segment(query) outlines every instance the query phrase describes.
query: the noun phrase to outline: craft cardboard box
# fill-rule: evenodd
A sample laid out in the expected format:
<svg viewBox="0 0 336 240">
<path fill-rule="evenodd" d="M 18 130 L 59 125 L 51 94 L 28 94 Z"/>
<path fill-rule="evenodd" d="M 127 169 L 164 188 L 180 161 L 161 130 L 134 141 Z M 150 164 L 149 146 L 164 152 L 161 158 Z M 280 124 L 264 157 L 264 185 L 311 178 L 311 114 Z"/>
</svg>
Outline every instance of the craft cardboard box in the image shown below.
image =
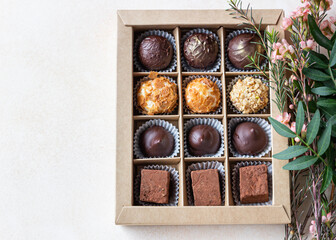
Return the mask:
<svg viewBox="0 0 336 240">
<path fill-rule="evenodd" d="M 225 94 L 226 83 L 238 75 L 251 73 L 244 73 L 228 72 L 225 66 L 223 50 L 227 31 L 240 28 L 241 20 L 235 19 L 225 10 L 134 10 L 123 10 L 118 12 L 117 91 L 117 129 L 116 184 L 116 224 L 127 225 L 189 225 L 212 224 L 284 224 L 290 221 L 289 173 L 281 168 L 288 162 L 274 159 L 271 154 L 286 149 L 287 139 L 280 136 L 272 129 L 272 150 L 270 155 L 254 160 L 271 161 L 273 168 L 273 201 L 271 206 L 235 206 L 231 195 L 231 173 L 230 169 L 236 161 L 242 161 L 251 160 L 232 157 L 228 149 L 227 136 L 225 138 L 225 156 L 217 158 L 183 158 L 183 125 L 186 119 L 197 117 L 214 117 L 223 122 L 225 136 L 227 133 L 227 126 L 229 118 L 246 116 L 242 114 L 234 114 L 227 109 Z M 150 29 L 163 29 L 172 33 L 175 37 L 177 48 L 177 69 L 171 73 L 162 73 L 177 80 L 179 95 L 178 111 L 176 115 L 153 116 L 139 115 L 134 115 L 133 104 L 133 88 L 136 81 L 149 73 L 134 72 L 133 63 L 133 46 L 135 37 L 138 33 Z M 147 207 L 134 205 L 133 184 L 135 175 L 140 166 L 151 164 L 164 164 L 174 166 L 179 171 L 180 181 L 180 191 L 178 207 Z M 212 160 L 221 161 L 225 167 L 226 177 L 225 206 L 207 207 L 188 206 L 185 181 L 185 173 L 187 166 L 194 162 Z M 217 33 L 220 39 L 222 52 L 221 67 L 218 72 L 210 73 L 197 73 L 183 72 L 180 61 L 181 51 L 180 47 L 181 35 L 186 31 L 198 27 L 207 28 Z M 180 152 L 176 158 L 168 159 L 135 159 L 133 153 L 133 141 L 134 133 L 139 126 L 147 120 L 158 118 L 166 120 L 178 127 L 180 134 Z M 221 114 L 215 116 L 203 115 L 189 115 L 183 114 L 182 97 L 182 82 L 185 77 L 193 74 L 203 74 L 216 76 L 222 80 L 223 90 L 223 110 Z M 253 10 L 253 16 L 257 23 L 262 18 L 262 29 L 277 29 L 283 37 L 284 33 L 280 27 L 283 16 L 283 10 Z M 274 117 L 280 114 L 273 101 L 275 93 L 270 89 L 270 110 L 268 114 L 254 114 L 254 116 L 266 119 L 269 115 Z"/>
</svg>

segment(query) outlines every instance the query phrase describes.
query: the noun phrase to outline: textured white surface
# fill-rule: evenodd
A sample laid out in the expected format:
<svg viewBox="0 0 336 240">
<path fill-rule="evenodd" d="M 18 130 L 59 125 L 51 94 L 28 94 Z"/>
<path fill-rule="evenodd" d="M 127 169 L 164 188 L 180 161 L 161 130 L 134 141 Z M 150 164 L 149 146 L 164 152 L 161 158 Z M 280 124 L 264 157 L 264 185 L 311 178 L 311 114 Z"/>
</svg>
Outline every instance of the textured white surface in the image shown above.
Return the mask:
<svg viewBox="0 0 336 240">
<path fill-rule="evenodd" d="M 227 8 L 226 0 L 171 0 L 165 3 L 157 0 L 127 1 L 117 0 L 29 0 L 2 0 L 0 11 L 0 148 L 0 239 L 10 240 L 33 239 L 103 239 L 283 239 L 284 227 L 280 225 L 254 226 L 199 226 L 123 227 L 114 225 L 115 165 L 115 111 L 116 91 L 115 87 L 116 49 L 116 9 L 189 9 L 202 9 Z M 254 8 L 282 8 L 288 11 L 294 9 L 298 1 L 288 0 L 253 0 Z"/>
</svg>

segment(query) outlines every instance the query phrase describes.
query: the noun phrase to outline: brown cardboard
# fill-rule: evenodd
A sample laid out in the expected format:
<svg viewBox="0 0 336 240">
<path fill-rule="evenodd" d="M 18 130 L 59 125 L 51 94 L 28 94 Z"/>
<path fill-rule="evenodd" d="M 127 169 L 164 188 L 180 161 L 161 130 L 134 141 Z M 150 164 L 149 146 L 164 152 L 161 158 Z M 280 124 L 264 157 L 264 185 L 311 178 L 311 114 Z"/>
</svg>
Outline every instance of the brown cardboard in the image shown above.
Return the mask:
<svg viewBox="0 0 336 240">
<path fill-rule="evenodd" d="M 239 29 L 238 25 L 242 21 L 232 18 L 226 10 L 162 10 L 134 11 L 124 10 L 118 12 L 118 40 L 117 91 L 117 142 L 116 175 L 116 224 L 129 225 L 189 225 L 212 224 L 281 224 L 290 223 L 289 173 L 281 168 L 288 162 L 275 159 L 268 155 L 256 160 L 272 161 L 273 169 L 273 206 L 235 206 L 232 199 L 231 189 L 230 168 L 234 162 L 244 160 L 230 156 L 229 150 L 227 146 L 227 125 L 229 117 L 242 117 L 242 114 L 227 114 L 226 104 L 222 104 L 224 113 L 212 116 L 222 121 L 224 126 L 225 156 L 217 158 L 184 158 L 183 151 L 183 123 L 188 119 L 196 117 L 209 117 L 209 115 L 191 115 L 183 114 L 181 81 L 188 75 L 204 74 L 205 73 L 188 73 L 182 72 L 180 61 L 180 36 L 186 28 L 203 27 L 216 31 L 220 39 L 222 49 L 224 49 L 225 35 L 225 29 L 232 28 Z M 172 73 L 164 74 L 175 78 L 178 84 L 179 98 L 178 114 L 174 115 L 157 116 L 133 115 L 133 78 L 140 78 L 148 73 L 133 72 L 133 55 L 134 31 L 146 30 L 149 29 L 166 29 L 173 32 L 177 46 L 177 69 Z M 178 206 L 174 207 L 146 207 L 133 205 L 133 175 L 140 166 L 150 164 L 164 164 L 173 166 L 179 171 L 180 179 L 180 194 Z M 226 175 L 226 183 L 225 206 L 213 207 L 204 207 L 188 206 L 186 194 L 185 172 L 188 165 L 194 162 L 214 160 L 224 163 Z M 180 153 L 177 157 L 170 159 L 134 159 L 133 152 L 133 134 L 139 124 L 147 120 L 157 118 L 163 119 L 171 122 L 179 128 L 180 134 Z M 263 17 L 263 29 L 276 28 L 283 36 L 283 32 L 280 27 L 283 15 L 283 10 L 254 10 L 254 18 L 258 23 Z M 223 89 L 223 102 L 225 103 L 226 82 L 238 75 L 251 73 L 234 73 L 225 71 L 224 54 L 222 54 L 222 64 L 219 72 L 205 74 L 217 76 L 222 81 Z M 276 153 L 286 148 L 288 139 L 279 136 L 273 129 L 272 134 L 272 152 Z M 252 116 L 266 118 L 270 116 L 276 117 L 279 113 L 275 105 L 271 100 L 270 114 L 256 114 Z M 271 99 L 274 99 L 274 93 L 272 89 L 270 93 Z"/>
</svg>

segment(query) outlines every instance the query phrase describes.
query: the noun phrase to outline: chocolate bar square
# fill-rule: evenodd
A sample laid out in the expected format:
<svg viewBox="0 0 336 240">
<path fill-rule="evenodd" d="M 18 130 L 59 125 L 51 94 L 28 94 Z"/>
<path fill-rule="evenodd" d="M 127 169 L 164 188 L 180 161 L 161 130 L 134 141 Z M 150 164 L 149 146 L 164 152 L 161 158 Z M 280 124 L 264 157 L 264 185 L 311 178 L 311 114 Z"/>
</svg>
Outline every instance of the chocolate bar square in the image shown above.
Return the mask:
<svg viewBox="0 0 336 240">
<path fill-rule="evenodd" d="M 220 186 L 218 170 L 216 169 L 208 169 L 206 170 L 200 170 L 192 171 L 191 173 L 192 187 L 194 199 L 194 206 L 221 206 L 221 201 Z"/>
<path fill-rule="evenodd" d="M 156 203 L 167 204 L 169 200 L 169 191 L 170 177 L 170 173 L 167 171 L 161 170 L 157 170 L 143 169 L 141 172 L 140 198 L 141 201 L 148 202 Z"/>
<path fill-rule="evenodd" d="M 243 167 L 239 169 L 240 177 L 240 201 L 242 204 L 253 203 L 258 203 L 265 202 L 269 201 L 269 197 L 267 171 L 267 166 L 264 164 L 260 165 Z"/>
</svg>

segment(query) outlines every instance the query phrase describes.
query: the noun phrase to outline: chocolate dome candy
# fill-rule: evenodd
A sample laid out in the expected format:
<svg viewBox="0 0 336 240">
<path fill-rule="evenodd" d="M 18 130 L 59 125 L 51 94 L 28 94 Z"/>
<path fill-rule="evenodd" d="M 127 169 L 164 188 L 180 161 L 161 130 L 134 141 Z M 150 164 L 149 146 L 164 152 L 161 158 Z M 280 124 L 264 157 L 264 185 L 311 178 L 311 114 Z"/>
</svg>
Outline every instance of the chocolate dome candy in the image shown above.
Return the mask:
<svg viewBox="0 0 336 240">
<path fill-rule="evenodd" d="M 261 45 L 254 43 L 256 42 L 260 42 L 260 38 L 255 34 L 251 33 L 245 33 L 236 36 L 229 41 L 228 47 L 227 52 L 228 50 L 228 57 L 230 61 L 236 68 L 244 70 L 250 69 L 249 68 L 245 66 L 251 63 L 250 58 L 249 60 L 248 56 L 254 56 L 256 52 L 258 52 L 262 54 L 265 52 Z M 259 65 L 264 59 L 265 58 L 261 57 L 260 56 Z"/>
<path fill-rule="evenodd" d="M 208 154 L 215 154 L 218 150 L 220 146 L 221 142 L 221 138 L 219 132 L 214 128 L 208 125 L 197 125 L 193 127 L 190 129 L 188 137 L 189 149 L 190 154 L 194 156 L 202 156 Z"/>
<path fill-rule="evenodd" d="M 144 131 L 141 135 L 140 138 L 140 147 L 143 154 L 147 157 L 166 157 L 172 154 L 174 149 L 174 138 L 172 134 L 167 131 L 167 130 L 160 126 L 152 126 Z"/>
<path fill-rule="evenodd" d="M 183 49 L 184 56 L 187 62 L 191 67 L 203 69 L 209 67 L 216 61 L 218 52 L 218 44 L 216 40 L 212 34 L 199 33 L 195 33 L 187 38 L 184 44 L 184 51 Z"/>
<path fill-rule="evenodd" d="M 238 124 L 238 125 L 235 130 L 233 136 L 233 142 L 235 149 L 239 152 L 237 153 L 244 154 L 253 155 L 262 152 L 265 148 L 267 146 L 268 140 L 267 136 L 265 132 L 258 124 L 251 122 L 245 122 Z"/>
<path fill-rule="evenodd" d="M 170 63 L 172 59 L 173 55 L 173 49 L 171 43 L 165 38 L 160 36 L 152 35 L 153 36 L 149 36 L 142 40 L 139 47 L 139 59 L 143 66 L 144 66 L 150 70 L 161 70 L 166 68 Z"/>
</svg>

